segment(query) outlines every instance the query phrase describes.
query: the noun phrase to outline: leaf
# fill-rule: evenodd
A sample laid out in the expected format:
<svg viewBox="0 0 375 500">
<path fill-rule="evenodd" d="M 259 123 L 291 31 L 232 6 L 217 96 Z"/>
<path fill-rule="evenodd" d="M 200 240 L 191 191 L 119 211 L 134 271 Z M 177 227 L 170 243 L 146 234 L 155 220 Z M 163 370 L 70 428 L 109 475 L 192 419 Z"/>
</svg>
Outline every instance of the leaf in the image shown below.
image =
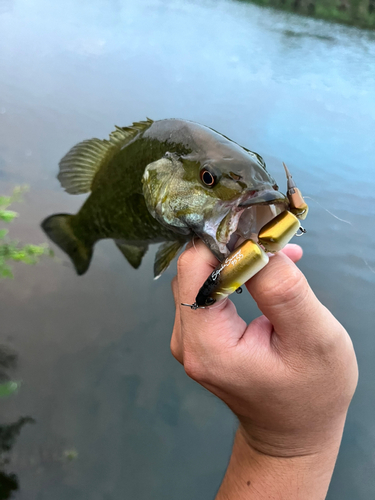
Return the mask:
<svg viewBox="0 0 375 500">
<path fill-rule="evenodd" d="M 0 278 L 13 278 L 12 268 L 8 265 L 8 261 L 22 262 L 26 264 L 36 264 L 42 256 L 54 257 L 53 251 L 49 248 L 47 244 L 37 245 L 29 244 L 23 245 L 16 241 L 12 241 L 4 238 L 8 233 L 8 229 L 0 229 L 0 243 Z M 7 210 L 8 206 L 15 202 L 21 201 L 21 194 L 28 190 L 27 186 L 18 186 L 13 191 L 12 196 L 0 196 L 0 220 L 8 223 L 18 216 L 17 212 L 11 210 Z"/>
<path fill-rule="evenodd" d="M 0 398 L 4 398 L 9 396 L 17 392 L 20 387 L 21 383 L 16 381 L 8 381 L 1 384 L 0 385 Z"/>
<path fill-rule="evenodd" d="M 16 217 L 18 217 L 18 213 L 10 210 L 0 210 L 0 220 L 2 220 L 6 222 L 10 222 Z"/>
<path fill-rule="evenodd" d="M 77 459 L 78 457 L 78 452 L 75 448 L 71 449 L 64 450 L 63 454 L 63 458 L 67 460 L 68 461 L 72 461 Z"/>
<path fill-rule="evenodd" d="M 11 197 L 4 196 L 0 196 L 0 207 L 2 207 L 4 209 L 8 207 L 11 203 Z"/>
<path fill-rule="evenodd" d="M 12 278 L 14 277 L 12 272 L 8 265 L 4 265 L 6 264 L 2 265 L 1 264 L 0 262 L 0 278 Z"/>
<path fill-rule="evenodd" d="M 22 195 L 23 193 L 28 191 L 29 187 L 26 185 L 22 186 L 17 186 L 15 187 L 11 196 L 0 196 L 0 208 L 5 209 L 10 205 L 15 202 L 19 202 L 22 201 Z"/>
</svg>

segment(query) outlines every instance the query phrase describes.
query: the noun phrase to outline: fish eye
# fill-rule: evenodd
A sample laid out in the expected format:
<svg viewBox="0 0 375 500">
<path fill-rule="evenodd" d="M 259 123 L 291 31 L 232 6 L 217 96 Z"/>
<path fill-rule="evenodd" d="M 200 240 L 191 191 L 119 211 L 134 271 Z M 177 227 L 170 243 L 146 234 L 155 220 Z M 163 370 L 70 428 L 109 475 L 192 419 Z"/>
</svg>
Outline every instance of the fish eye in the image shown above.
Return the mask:
<svg viewBox="0 0 375 500">
<path fill-rule="evenodd" d="M 200 173 L 200 178 L 203 183 L 207 186 L 212 187 L 216 184 L 217 180 L 217 179 L 216 175 L 215 175 L 206 168 L 203 168 Z"/>
</svg>

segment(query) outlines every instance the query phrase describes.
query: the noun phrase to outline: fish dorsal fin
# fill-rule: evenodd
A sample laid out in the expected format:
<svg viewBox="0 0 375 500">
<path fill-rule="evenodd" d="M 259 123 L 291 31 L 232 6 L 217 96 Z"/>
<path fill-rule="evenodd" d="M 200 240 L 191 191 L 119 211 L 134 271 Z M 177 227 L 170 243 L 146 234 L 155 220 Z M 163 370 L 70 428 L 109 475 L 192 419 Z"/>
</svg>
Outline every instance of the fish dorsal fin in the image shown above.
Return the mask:
<svg viewBox="0 0 375 500">
<path fill-rule="evenodd" d="M 136 269 L 141 265 L 142 259 L 148 248 L 148 244 L 144 245 L 143 244 L 137 245 L 131 245 L 124 243 L 120 240 L 115 240 L 116 245 L 121 252 L 128 261 L 132 267 Z"/>
<path fill-rule="evenodd" d="M 166 242 L 161 245 L 160 246 L 155 257 L 154 268 L 154 279 L 158 279 L 161 275 L 168 267 L 170 263 L 176 255 L 186 242 L 186 241 L 174 241 L 170 242 Z"/>
<path fill-rule="evenodd" d="M 58 178 L 63 188 L 70 194 L 79 194 L 86 193 L 90 191 L 95 174 L 104 166 L 108 164 L 115 154 L 122 148 L 128 144 L 141 133 L 148 129 L 154 123 L 150 118 L 145 121 L 136 122 L 128 127 L 116 127 L 110 135 L 108 140 L 101 140 L 96 138 L 84 141 L 77 144 L 62 158 L 59 164 L 59 171 Z"/>
</svg>

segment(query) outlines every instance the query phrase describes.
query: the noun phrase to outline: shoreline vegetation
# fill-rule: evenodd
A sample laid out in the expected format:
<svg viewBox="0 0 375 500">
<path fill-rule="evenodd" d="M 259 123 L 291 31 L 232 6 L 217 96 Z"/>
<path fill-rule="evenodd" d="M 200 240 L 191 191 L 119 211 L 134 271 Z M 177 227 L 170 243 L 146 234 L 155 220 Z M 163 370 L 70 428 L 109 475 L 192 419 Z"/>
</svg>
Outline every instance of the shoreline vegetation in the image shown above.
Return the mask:
<svg viewBox="0 0 375 500">
<path fill-rule="evenodd" d="M 51 257 L 55 256 L 47 244 L 36 245 L 32 244 L 22 244 L 17 241 L 10 240 L 8 237 L 8 229 L 0 227 L 0 278 L 13 278 L 13 272 L 10 263 L 15 262 L 22 262 L 28 264 L 36 264 L 42 256 L 46 255 Z M 27 189 L 26 185 L 23 187 L 16 187 L 10 196 L 0 196 L 0 223 L 10 224 L 19 214 L 7 208 L 12 204 L 21 201 L 21 196 Z M 9 388 L 0 386 L 0 398 L 3 391 L 7 392 Z"/>
<path fill-rule="evenodd" d="M 375 30 L 375 0 L 238 0 L 242 2 L 253 3 L 262 6 L 266 6 L 303 15 L 327 20 L 350 25 L 362 28 Z"/>
</svg>

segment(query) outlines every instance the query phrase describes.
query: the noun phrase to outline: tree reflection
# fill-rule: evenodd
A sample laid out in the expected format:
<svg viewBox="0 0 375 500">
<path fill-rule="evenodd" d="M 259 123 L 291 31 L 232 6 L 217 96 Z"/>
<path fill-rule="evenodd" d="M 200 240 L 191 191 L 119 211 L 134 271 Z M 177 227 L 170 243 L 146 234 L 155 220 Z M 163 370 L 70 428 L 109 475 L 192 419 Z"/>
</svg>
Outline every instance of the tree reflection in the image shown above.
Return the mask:
<svg viewBox="0 0 375 500">
<path fill-rule="evenodd" d="M 4 382 L 9 380 L 9 377 L 7 373 L 7 370 L 16 368 L 17 357 L 16 353 L 12 350 L 4 346 L 0 346 L 0 382 Z"/>
<path fill-rule="evenodd" d="M 5 500 L 11 498 L 13 492 L 19 489 L 19 482 L 16 474 L 5 470 L 9 463 L 9 459 L 8 455 L 15 443 L 17 438 L 25 424 L 35 422 L 33 418 L 28 416 L 24 417 L 21 417 L 13 423 L 0 425 L 0 500 Z M 17 356 L 15 352 L 4 346 L 0 346 L 0 382 L 9 381 L 7 370 L 16 368 Z"/>
</svg>

